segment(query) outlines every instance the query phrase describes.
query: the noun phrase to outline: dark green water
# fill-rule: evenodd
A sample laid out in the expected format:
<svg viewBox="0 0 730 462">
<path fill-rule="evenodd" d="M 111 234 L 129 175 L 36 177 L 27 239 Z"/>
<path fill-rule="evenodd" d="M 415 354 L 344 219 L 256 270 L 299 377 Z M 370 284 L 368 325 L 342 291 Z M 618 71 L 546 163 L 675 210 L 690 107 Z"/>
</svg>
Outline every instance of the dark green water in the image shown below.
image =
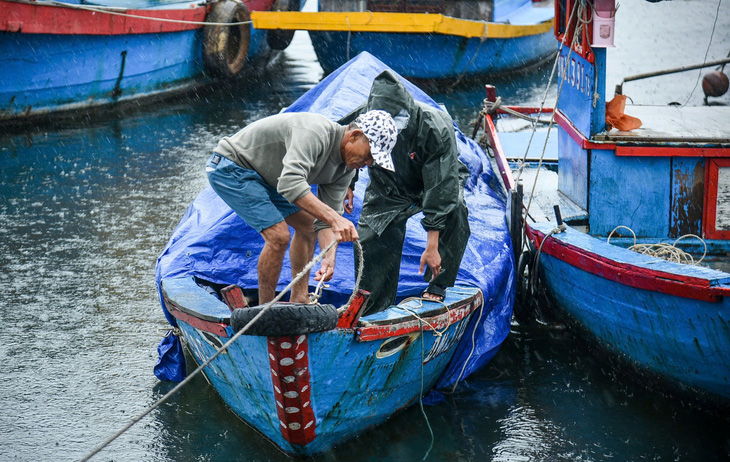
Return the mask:
<svg viewBox="0 0 730 462">
<path fill-rule="evenodd" d="M 199 98 L 183 98 L 77 124 L 46 125 L 0 135 L 0 351 L 0 460 L 47 461 L 80 459 L 172 388 L 151 374 L 157 358 L 156 346 L 167 325 L 159 306 L 154 285 L 154 262 L 190 201 L 206 183 L 202 165 L 220 137 L 230 134 L 249 122 L 278 111 L 319 81 L 322 74 L 305 36 L 298 34 L 294 44 L 260 82 L 247 87 L 222 88 Z M 646 389 L 641 382 L 585 350 L 562 329 L 517 323 L 493 363 L 467 380 L 441 403 L 426 407 L 428 424 L 416 405 L 379 427 L 317 460 L 422 460 L 431 442 L 429 424 L 435 441 L 428 460 L 466 461 L 639 460 L 727 460 L 730 453 L 730 420 L 713 409 Z M 161 461 L 287 460 L 275 448 L 233 415 L 201 376 L 101 452 L 92 460 Z M 703 61 L 718 3 L 709 1 L 650 3 L 634 0 L 622 2 L 616 49 L 608 54 L 619 63 L 609 70 L 609 89 L 626 75 Z M 623 88 L 638 102 L 662 104 L 688 98 L 699 74 L 688 73 L 651 82 L 632 82 Z M 539 103 L 550 70 L 549 66 L 526 75 L 492 80 L 508 103 Z M 435 93 L 467 134 L 484 95 L 482 83 L 474 83 L 450 93 Z M 708 59 L 720 59 L 730 51 L 730 6 L 722 4 Z M 670 25 L 679 19 L 692 44 L 686 44 Z M 691 104 L 702 101 L 699 88 L 690 96 Z"/>
</svg>

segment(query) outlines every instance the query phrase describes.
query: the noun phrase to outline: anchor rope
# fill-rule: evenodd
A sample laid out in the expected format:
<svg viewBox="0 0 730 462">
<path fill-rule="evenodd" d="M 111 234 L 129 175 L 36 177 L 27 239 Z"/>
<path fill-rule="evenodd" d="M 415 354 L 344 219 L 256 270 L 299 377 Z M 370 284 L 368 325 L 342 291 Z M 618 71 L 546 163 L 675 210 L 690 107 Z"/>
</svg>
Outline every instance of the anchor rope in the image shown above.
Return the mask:
<svg viewBox="0 0 730 462">
<path fill-rule="evenodd" d="M 424 381 L 424 359 L 425 359 L 423 322 L 420 323 L 421 333 L 421 340 L 420 344 L 421 348 L 421 364 L 420 387 L 420 393 L 419 400 L 420 408 L 422 415 L 423 415 L 430 433 L 430 444 L 422 460 L 422 462 L 426 460 L 430 453 L 433 447 L 435 440 L 434 433 L 424 407 L 423 403 Z"/>
<path fill-rule="evenodd" d="M 261 318 L 266 311 L 272 307 L 274 303 L 280 300 L 291 288 L 296 283 L 312 268 L 312 266 L 323 259 L 325 255 L 338 241 L 334 240 L 318 255 L 313 258 L 272 301 L 268 302 L 260 312 L 252 319 L 208 359 L 171 390 L 141 413 L 121 429 L 101 444 L 80 460 L 82 462 L 87 461 L 115 440 L 143 418 L 166 401 L 188 383 L 217 357 L 224 352 L 257 321 Z M 355 248 L 360 248 L 361 254 L 361 246 L 358 241 L 354 241 Z M 358 282 L 360 277 L 358 273 Z M 363 271 L 360 269 L 359 274 Z"/>
<path fill-rule="evenodd" d="M 90 11 L 104 14 L 149 20 L 150 21 L 164 22 L 182 24 L 209 26 L 237 26 L 241 25 L 252 24 L 252 20 L 240 22 L 225 23 L 193 21 L 159 18 L 147 16 L 124 13 L 115 10 L 128 10 L 128 8 L 94 6 L 90 6 L 71 4 L 60 2 L 53 0 L 46 0 L 31 3 L 36 4 L 50 4 L 56 6 L 61 6 L 74 9 Z M 166 10 L 149 10 L 152 11 L 168 11 Z"/>
</svg>

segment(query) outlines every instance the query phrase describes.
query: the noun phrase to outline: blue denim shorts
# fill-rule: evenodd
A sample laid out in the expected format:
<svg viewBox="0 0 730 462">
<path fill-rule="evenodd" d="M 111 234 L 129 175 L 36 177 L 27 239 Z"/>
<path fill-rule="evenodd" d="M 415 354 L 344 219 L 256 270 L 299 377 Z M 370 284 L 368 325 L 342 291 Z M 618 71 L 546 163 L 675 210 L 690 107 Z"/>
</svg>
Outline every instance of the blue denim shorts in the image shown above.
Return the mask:
<svg viewBox="0 0 730 462">
<path fill-rule="evenodd" d="M 250 226 L 259 232 L 285 220 L 286 217 L 300 210 L 300 208 L 290 203 L 261 177 L 256 171 L 244 168 L 229 159 L 218 154 L 213 154 L 206 165 L 206 170 L 209 182 L 214 191 Z"/>
</svg>

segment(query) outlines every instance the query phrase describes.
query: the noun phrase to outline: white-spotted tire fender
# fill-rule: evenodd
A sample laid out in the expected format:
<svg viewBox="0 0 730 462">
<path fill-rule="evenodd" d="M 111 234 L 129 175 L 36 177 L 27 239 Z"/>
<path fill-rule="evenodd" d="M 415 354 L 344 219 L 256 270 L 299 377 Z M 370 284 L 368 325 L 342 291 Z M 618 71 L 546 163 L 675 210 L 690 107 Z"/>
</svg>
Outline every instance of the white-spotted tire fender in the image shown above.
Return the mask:
<svg viewBox="0 0 730 462">
<path fill-rule="evenodd" d="M 295 31 L 293 30 L 269 30 L 267 36 L 267 42 L 270 48 L 274 50 L 283 50 L 287 48 L 292 41 Z M 300 7 L 300 0 L 276 0 L 272 9 L 272 11 L 299 11 Z"/>
<path fill-rule="evenodd" d="M 214 3 L 206 17 L 206 22 L 212 23 L 203 27 L 203 54 L 205 67 L 208 74 L 218 78 L 232 79 L 239 75 L 244 68 L 247 60 L 251 32 L 250 15 L 245 5 L 241 2 L 230 0 L 225 0 Z M 220 25 L 218 24 L 245 23 L 233 26 Z"/>
<path fill-rule="evenodd" d="M 279 302 L 274 304 L 264 312 L 262 316 L 247 329 L 244 335 L 272 336 L 286 336 L 328 331 L 336 327 L 339 316 L 335 307 L 330 304 L 304 304 Z M 237 332 L 247 325 L 266 305 L 261 305 L 255 307 L 235 309 L 232 313 L 230 319 L 231 326 Z"/>
</svg>

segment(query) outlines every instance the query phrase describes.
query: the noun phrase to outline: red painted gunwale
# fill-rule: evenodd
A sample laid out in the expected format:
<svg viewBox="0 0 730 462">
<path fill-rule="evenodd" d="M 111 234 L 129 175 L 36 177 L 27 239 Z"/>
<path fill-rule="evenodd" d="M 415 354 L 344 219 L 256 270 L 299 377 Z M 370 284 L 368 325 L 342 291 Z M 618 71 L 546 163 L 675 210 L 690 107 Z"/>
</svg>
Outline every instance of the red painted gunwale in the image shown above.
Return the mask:
<svg viewBox="0 0 730 462">
<path fill-rule="evenodd" d="M 117 35 L 171 32 L 200 29 L 203 25 L 158 21 L 110 14 L 70 7 L 50 5 L 41 5 L 0 0 L 0 31 L 35 34 L 78 35 Z M 182 21 L 204 22 L 209 6 L 195 6 L 191 2 L 191 8 L 183 9 L 151 9 L 137 10 L 133 9 L 123 10 L 115 9 L 114 12 L 153 18 L 159 18 Z M 88 7 L 101 9 L 103 8 L 86 5 Z"/>
<path fill-rule="evenodd" d="M 378 340 L 400 336 L 419 331 L 441 330 L 463 319 L 478 308 L 482 306 L 483 302 L 483 296 L 481 291 L 475 295 L 452 307 L 446 312 L 432 317 L 424 318 L 424 320 L 415 319 L 396 324 L 376 325 L 356 328 L 356 340 L 360 342 Z"/>
<path fill-rule="evenodd" d="M 615 261 L 564 242 L 558 239 L 551 238 L 546 241 L 542 248 L 542 252 L 589 273 L 627 286 L 666 294 L 670 295 L 715 303 L 730 295 L 730 288 L 712 287 L 707 279 L 658 271 Z M 545 237 L 544 233 L 526 226 L 526 230 L 528 237 L 536 248 L 540 247 Z"/>
<path fill-rule="evenodd" d="M 165 299 L 165 304 L 168 310 L 175 318 L 201 330 L 215 334 L 221 337 L 231 337 L 227 331 L 228 324 L 220 323 L 204 320 L 189 314 L 182 311 L 173 303 L 166 298 Z"/>
</svg>

